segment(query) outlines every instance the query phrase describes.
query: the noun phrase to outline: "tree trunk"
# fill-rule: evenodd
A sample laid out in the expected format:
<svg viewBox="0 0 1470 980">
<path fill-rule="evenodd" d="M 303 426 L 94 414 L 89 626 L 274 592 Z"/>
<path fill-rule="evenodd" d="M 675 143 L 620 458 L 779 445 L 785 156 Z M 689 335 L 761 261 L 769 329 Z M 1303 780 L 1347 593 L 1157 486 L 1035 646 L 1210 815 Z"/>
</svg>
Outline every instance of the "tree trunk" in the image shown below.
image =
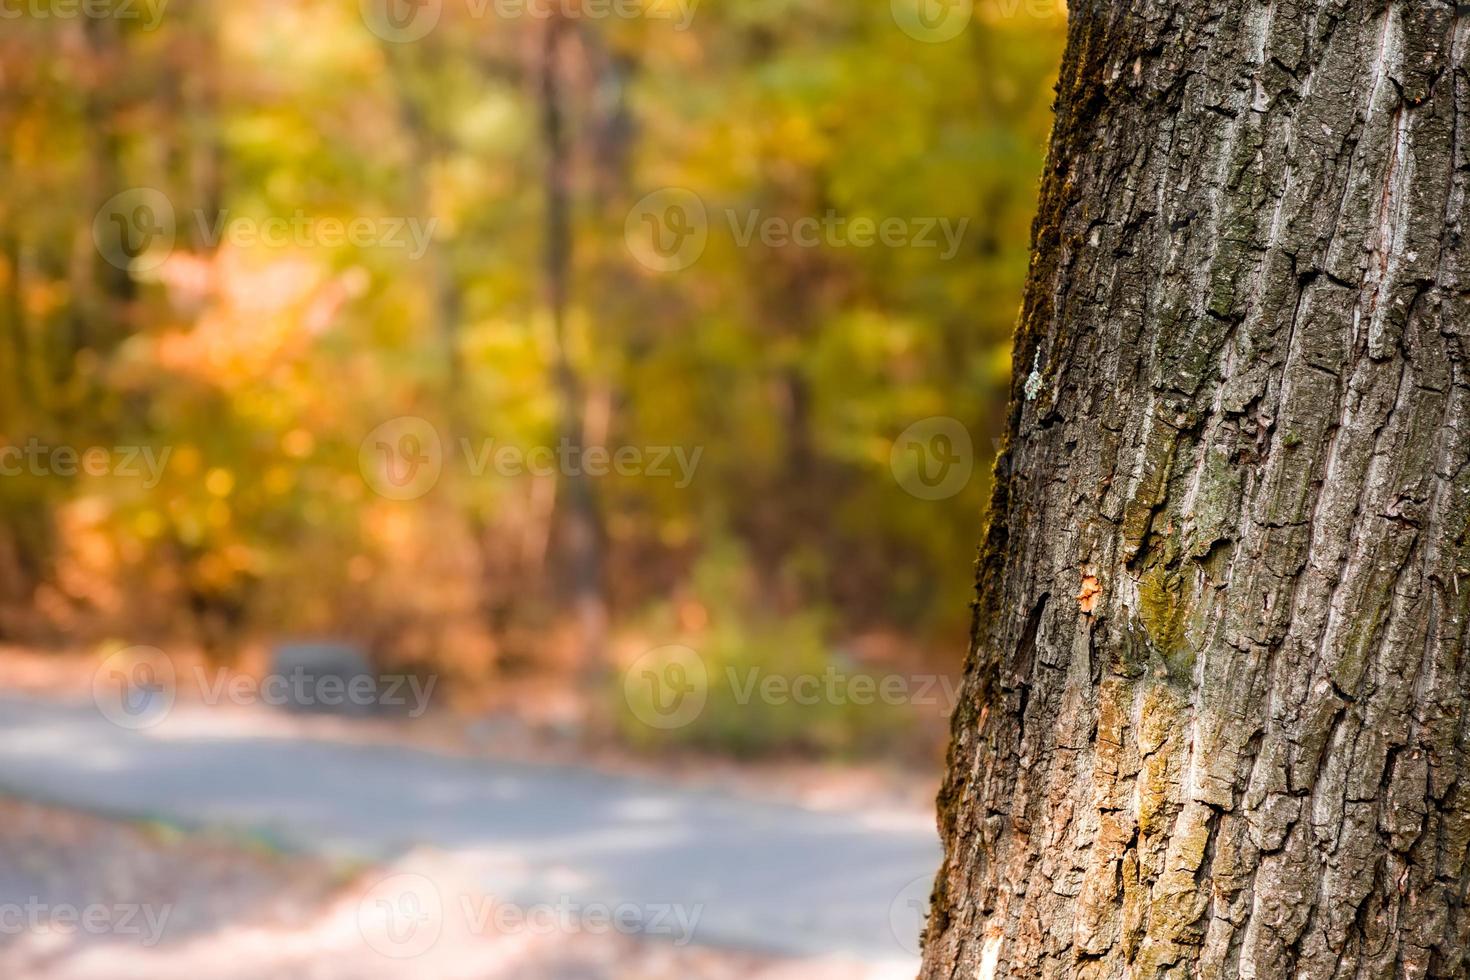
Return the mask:
<svg viewBox="0 0 1470 980">
<path fill-rule="evenodd" d="M 1009 443 L 998 468 L 989 528 L 981 550 L 974 636 L 939 812 L 947 856 L 935 890 L 923 971 L 926 978 L 1365 978 L 1470 976 L 1470 920 L 1467 614 L 1470 610 L 1470 270 L 1463 245 L 1470 19 L 1432 0 L 1076 0 L 1017 345 Z"/>
<path fill-rule="evenodd" d="M 542 139 L 545 152 L 546 232 L 545 257 L 546 292 L 555 348 L 554 380 L 560 403 L 560 441 L 579 463 L 575 470 L 559 474 L 563 583 L 570 592 L 579 629 L 582 688 L 588 693 L 597 691 L 603 683 L 608 617 L 603 577 L 603 532 L 595 485 L 579 464 L 588 446 L 585 418 L 588 387 L 576 368 L 569 349 L 568 326 L 573 258 L 571 146 L 568 139 L 561 53 L 572 36 L 573 24 L 555 14 L 546 20 L 542 58 Z"/>
</svg>

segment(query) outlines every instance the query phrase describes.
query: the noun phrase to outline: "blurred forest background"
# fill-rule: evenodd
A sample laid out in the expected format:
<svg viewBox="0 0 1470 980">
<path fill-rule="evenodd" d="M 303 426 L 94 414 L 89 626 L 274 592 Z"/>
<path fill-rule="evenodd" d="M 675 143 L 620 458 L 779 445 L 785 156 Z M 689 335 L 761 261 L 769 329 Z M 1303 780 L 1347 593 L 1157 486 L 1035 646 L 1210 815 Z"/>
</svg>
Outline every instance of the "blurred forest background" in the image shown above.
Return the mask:
<svg viewBox="0 0 1470 980">
<path fill-rule="evenodd" d="M 615 666 L 661 644 L 688 643 L 710 661 L 781 671 L 925 670 L 957 675 L 965 646 L 972 561 L 1010 381 L 1010 348 L 1066 15 L 1057 4 L 978 0 L 964 32 L 939 44 L 902 29 L 890 0 L 704 0 L 683 26 L 664 0 L 643 0 L 640 16 L 508 16 L 491 4 L 444 0 L 433 30 L 410 40 L 373 27 L 372 0 L 136 0 L 140 18 L 39 16 L 53 4 L 35 0 L 0 27 L 0 446 L 48 448 L 51 462 L 0 477 L 0 643 L 72 650 L 149 643 L 232 663 L 279 636 L 343 637 L 364 645 L 382 666 L 438 674 L 449 697 L 476 707 L 521 689 L 594 691 L 616 716 Z M 827 705 L 823 717 L 711 710 L 676 736 L 699 747 L 742 752 L 868 753 L 901 742 L 911 720 Z M 751 219 L 827 216 L 967 221 L 958 248 L 741 240 Z M 956 418 L 973 437 L 975 475 L 958 493 L 934 501 L 907 491 L 892 451 L 900 433 L 932 417 Z M 560 447 L 698 452 L 692 479 L 648 472 L 535 474 L 474 463 L 484 447 Z M 671 187 L 694 193 L 708 211 L 708 245 L 686 269 L 653 269 L 629 245 L 640 203 Z M 439 479 L 407 500 L 384 490 L 368 463 L 378 445 L 413 448 L 421 418 L 442 439 Z M 130 221 L 160 219 L 154 191 L 172 211 L 171 235 L 119 263 L 101 246 L 120 193 Z M 322 229 L 366 217 L 378 228 L 432 228 L 423 248 L 340 239 Z M 218 231 L 266 226 L 271 217 L 295 223 L 288 243 Z M 55 448 L 107 452 L 111 466 L 64 466 Z M 162 466 L 153 480 L 139 455 L 145 447 Z"/>
</svg>

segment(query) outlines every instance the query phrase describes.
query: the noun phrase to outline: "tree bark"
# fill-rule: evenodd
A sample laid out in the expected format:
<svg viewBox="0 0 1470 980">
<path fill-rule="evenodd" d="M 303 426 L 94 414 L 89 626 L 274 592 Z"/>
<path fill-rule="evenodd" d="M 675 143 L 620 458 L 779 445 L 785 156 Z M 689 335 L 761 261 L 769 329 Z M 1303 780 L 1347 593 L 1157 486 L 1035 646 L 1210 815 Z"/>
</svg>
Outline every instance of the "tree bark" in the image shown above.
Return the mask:
<svg viewBox="0 0 1470 980">
<path fill-rule="evenodd" d="M 974 634 L 939 813 L 946 853 L 926 934 L 925 978 L 1362 978 L 1470 976 L 1467 615 L 1470 611 L 1470 271 L 1464 246 L 1469 19 L 1438 0 L 1075 0 L 1016 351 L 1009 443 L 998 466 L 989 527 L 981 548 Z"/>
</svg>

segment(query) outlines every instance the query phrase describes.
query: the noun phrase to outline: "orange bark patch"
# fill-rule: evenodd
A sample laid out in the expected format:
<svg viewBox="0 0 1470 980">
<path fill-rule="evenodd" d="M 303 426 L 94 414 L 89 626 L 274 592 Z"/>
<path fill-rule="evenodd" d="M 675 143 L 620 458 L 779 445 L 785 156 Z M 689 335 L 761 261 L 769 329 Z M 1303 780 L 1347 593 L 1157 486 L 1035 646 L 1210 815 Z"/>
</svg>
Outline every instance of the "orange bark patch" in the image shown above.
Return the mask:
<svg viewBox="0 0 1470 980">
<path fill-rule="evenodd" d="M 1101 583 L 1097 577 L 1089 574 L 1083 577 L 1081 590 L 1077 597 L 1081 611 L 1085 614 L 1090 614 L 1094 612 L 1102 592 Z"/>
</svg>

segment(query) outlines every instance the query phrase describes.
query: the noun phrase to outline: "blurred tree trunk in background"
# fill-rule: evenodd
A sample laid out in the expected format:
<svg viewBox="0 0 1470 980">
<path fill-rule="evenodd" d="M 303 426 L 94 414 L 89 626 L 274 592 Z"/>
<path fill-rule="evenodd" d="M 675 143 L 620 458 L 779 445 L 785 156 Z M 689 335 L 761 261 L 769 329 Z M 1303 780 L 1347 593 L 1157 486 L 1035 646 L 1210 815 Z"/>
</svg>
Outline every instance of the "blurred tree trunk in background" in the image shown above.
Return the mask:
<svg viewBox="0 0 1470 980">
<path fill-rule="evenodd" d="M 570 448 L 568 456 L 576 464 L 560 474 L 558 502 L 562 587 L 570 595 L 578 626 L 582 668 L 589 689 L 595 686 L 603 668 L 608 620 L 603 578 L 603 533 L 595 488 L 581 464 L 588 443 L 586 427 L 587 387 L 568 351 L 568 316 L 573 268 L 572 187 L 572 154 L 567 129 L 562 53 L 572 35 L 571 25 L 555 14 L 546 20 L 541 67 L 541 132 L 544 155 L 545 217 L 545 290 L 555 346 L 555 386 L 559 400 L 561 444 Z"/>
<path fill-rule="evenodd" d="M 1085 0 L 1074 5 L 1015 358 L 1012 417 L 980 560 L 974 638 L 939 811 L 947 855 L 933 899 L 925 977 L 1466 977 L 1470 764 L 1466 757 L 1470 591 L 1470 275 L 1462 242 L 1469 27 L 1449 4 L 1343 0 L 1312 2 Z"/>
</svg>

